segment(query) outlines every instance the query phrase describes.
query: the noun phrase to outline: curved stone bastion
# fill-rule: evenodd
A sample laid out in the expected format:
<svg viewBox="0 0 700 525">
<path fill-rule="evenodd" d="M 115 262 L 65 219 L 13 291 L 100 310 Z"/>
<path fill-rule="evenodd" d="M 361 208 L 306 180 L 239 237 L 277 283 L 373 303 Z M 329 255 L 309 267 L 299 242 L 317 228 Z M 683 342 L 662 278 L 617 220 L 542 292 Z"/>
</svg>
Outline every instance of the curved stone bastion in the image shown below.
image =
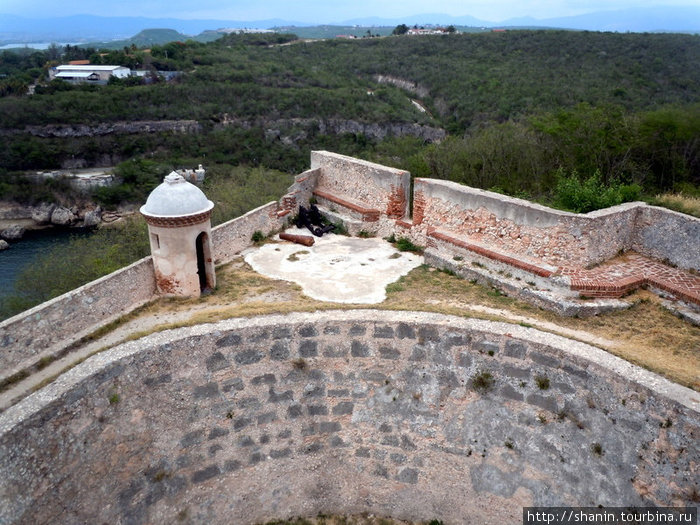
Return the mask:
<svg viewBox="0 0 700 525">
<path fill-rule="evenodd" d="M 0 523 L 209 523 L 248 524 L 301 515 L 371 513 L 404 519 L 493 524 L 521 523 L 522 506 L 545 505 L 617 506 L 622 505 L 694 506 L 698 500 L 699 395 L 590 346 L 520 326 L 425 313 L 356 310 L 238 319 L 157 333 L 98 354 L 0 415 Z"/>
</svg>

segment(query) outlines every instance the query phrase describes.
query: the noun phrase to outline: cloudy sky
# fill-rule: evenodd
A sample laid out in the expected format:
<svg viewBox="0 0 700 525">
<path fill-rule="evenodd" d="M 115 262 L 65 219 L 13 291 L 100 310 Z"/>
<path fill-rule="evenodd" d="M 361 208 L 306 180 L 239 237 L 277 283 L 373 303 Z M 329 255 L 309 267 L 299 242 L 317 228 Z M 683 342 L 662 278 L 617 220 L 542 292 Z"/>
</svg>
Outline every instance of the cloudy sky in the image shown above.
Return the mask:
<svg viewBox="0 0 700 525">
<path fill-rule="evenodd" d="M 311 23 L 333 23 L 357 18 L 374 17 L 396 17 L 427 13 L 442 13 L 457 16 L 470 15 L 484 20 L 497 22 L 515 17 L 530 16 L 539 19 L 583 14 L 594 11 L 669 5 L 700 5 L 700 0 L 434 0 L 427 2 L 423 0 L 84 0 L 69 0 L 65 2 L 54 0 L 0 0 L 0 12 L 30 17 L 61 16 L 76 14 L 89 14 L 107 16 L 137 16 L 194 19 L 260 20 L 275 18 Z"/>
</svg>

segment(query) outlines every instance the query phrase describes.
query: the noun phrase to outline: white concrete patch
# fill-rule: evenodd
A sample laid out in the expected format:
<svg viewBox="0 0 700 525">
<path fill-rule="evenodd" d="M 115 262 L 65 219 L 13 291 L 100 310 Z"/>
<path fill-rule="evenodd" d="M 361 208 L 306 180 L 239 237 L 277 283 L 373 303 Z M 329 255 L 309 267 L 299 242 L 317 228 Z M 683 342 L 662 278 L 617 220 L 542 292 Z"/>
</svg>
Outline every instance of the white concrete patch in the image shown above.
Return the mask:
<svg viewBox="0 0 700 525">
<path fill-rule="evenodd" d="M 317 300 L 342 303 L 375 304 L 380 303 L 386 298 L 385 287 L 424 262 L 423 257 L 409 252 L 398 252 L 390 243 L 378 238 L 359 238 L 328 234 L 320 238 L 314 236 L 315 244 L 311 247 L 285 242 L 270 244 L 244 252 L 244 259 L 254 270 L 266 276 L 294 282 L 300 285 L 306 295 Z M 312 236 L 307 229 L 289 228 L 286 233 Z"/>
</svg>

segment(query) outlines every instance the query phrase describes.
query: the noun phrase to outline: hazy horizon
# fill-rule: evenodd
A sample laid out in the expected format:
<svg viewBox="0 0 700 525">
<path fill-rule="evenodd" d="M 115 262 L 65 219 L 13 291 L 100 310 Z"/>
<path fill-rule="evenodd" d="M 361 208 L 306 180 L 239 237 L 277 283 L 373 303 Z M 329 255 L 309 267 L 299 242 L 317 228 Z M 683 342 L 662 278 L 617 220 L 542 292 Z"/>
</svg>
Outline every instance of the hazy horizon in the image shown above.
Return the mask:
<svg viewBox="0 0 700 525">
<path fill-rule="evenodd" d="M 154 0 L 146 3 L 141 0 L 105 0 L 101 2 L 90 0 L 74 0 L 69 3 L 57 3 L 53 0 L 0 0 L 0 13 L 31 18 L 58 17 L 77 15 L 120 16 L 157 18 L 243 20 L 283 19 L 310 24 L 331 24 L 369 18 L 391 18 L 437 14 L 442 14 L 457 17 L 469 16 L 486 21 L 499 22 L 515 18 L 529 17 L 537 19 L 544 19 L 574 16 L 603 11 L 612 11 L 637 8 L 699 6 L 700 2 L 693 0 L 534 0 L 527 1 L 509 0 L 475 0 L 471 1 L 449 0 L 435 0 L 426 7 L 426 3 L 418 0 L 387 0 L 379 3 L 374 0 L 359 0 L 334 2 L 311 0 L 294 3 L 287 0 L 261 0 L 253 4 L 237 0 L 223 3 L 219 0 L 201 0 L 194 4 L 188 0 Z"/>
</svg>

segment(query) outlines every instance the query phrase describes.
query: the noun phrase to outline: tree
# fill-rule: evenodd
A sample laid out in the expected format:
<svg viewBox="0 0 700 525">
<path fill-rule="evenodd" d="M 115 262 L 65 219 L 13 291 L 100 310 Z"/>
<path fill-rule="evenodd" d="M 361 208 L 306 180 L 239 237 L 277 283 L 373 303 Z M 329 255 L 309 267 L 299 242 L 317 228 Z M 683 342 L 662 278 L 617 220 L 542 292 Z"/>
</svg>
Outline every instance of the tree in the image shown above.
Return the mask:
<svg viewBox="0 0 700 525">
<path fill-rule="evenodd" d="M 392 33 L 392 35 L 403 35 L 407 33 L 409 28 L 406 24 L 401 24 L 397 26 L 396 26 Z"/>
</svg>

